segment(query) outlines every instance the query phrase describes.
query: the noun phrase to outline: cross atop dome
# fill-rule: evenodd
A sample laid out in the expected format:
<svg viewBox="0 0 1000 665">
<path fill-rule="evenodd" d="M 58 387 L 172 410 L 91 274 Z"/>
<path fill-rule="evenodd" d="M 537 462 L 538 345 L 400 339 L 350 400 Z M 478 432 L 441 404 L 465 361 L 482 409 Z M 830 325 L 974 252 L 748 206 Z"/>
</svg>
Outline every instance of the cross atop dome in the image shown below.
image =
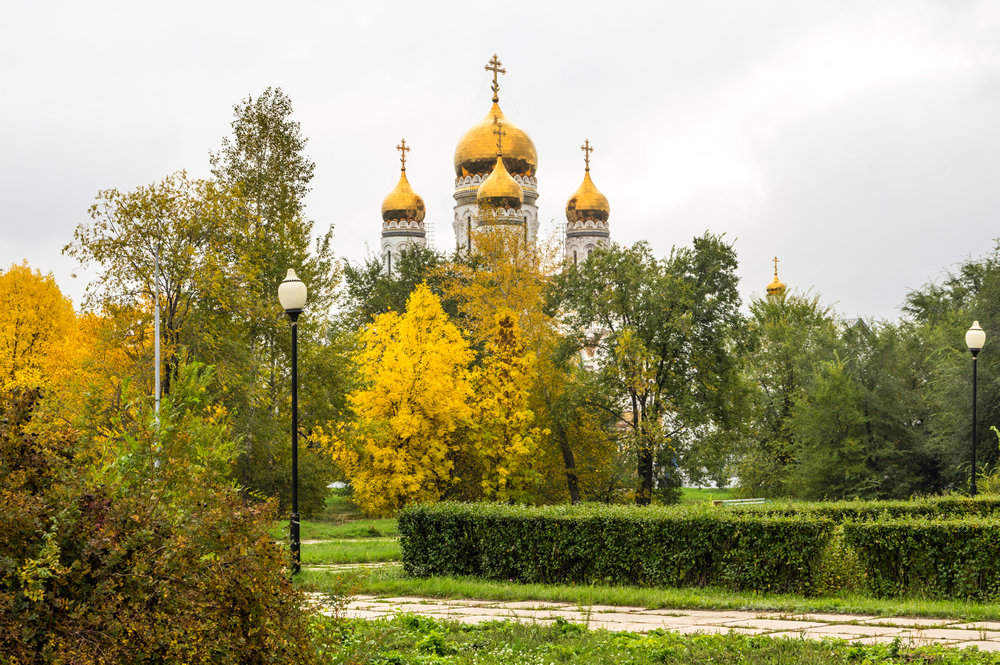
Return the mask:
<svg viewBox="0 0 1000 665">
<path fill-rule="evenodd" d="M 502 125 L 497 118 L 494 118 L 494 128 L 492 131 L 497 137 L 497 156 L 500 157 L 502 156 L 502 139 L 506 134 L 502 127 Z"/>
<path fill-rule="evenodd" d="M 786 285 L 779 280 L 778 275 L 778 259 L 776 255 L 773 259 L 774 267 L 774 280 L 767 286 L 766 291 L 769 297 L 776 297 L 783 296 L 786 291 Z"/>
<path fill-rule="evenodd" d="M 585 159 L 586 171 L 589 171 L 589 165 L 590 153 L 595 149 L 589 145 L 589 139 L 586 139 L 584 145 L 580 149 L 585 152 Z"/>
<path fill-rule="evenodd" d="M 396 149 L 400 151 L 401 170 L 405 171 L 406 152 L 410 151 L 412 149 L 407 146 L 404 137 L 401 141 L 400 145 L 396 146 Z"/>
<path fill-rule="evenodd" d="M 499 89 L 498 74 L 504 74 L 506 73 L 505 69 L 501 68 L 501 62 L 498 58 L 497 54 L 494 54 L 484 69 L 493 72 L 493 81 L 492 86 L 494 103 L 498 102 L 498 93 Z"/>
</svg>

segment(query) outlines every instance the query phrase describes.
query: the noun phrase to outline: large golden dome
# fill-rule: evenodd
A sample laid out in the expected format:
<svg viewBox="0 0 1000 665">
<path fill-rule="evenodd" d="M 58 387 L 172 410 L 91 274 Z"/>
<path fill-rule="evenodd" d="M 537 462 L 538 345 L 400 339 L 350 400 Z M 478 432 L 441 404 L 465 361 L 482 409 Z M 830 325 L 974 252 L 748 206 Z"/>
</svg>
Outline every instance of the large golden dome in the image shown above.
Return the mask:
<svg viewBox="0 0 1000 665">
<path fill-rule="evenodd" d="M 569 222 L 576 222 L 586 220 L 596 220 L 605 222 L 609 219 L 610 207 L 607 198 L 599 191 L 591 180 L 589 168 L 585 172 L 584 180 L 576 192 L 568 201 L 566 207 L 566 217 Z"/>
<path fill-rule="evenodd" d="M 508 209 L 520 209 L 523 202 L 523 191 L 521 187 L 508 172 L 504 163 L 507 158 L 496 155 L 495 160 L 495 165 L 489 176 L 482 182 L 477 192 L 477 201 L 481 207 L 486 207 Z"/>
<path fill-rule="evenodd" d="M 384 200 L 382 206 L 382 218 L 386 222 L 403 220 L 421 222 L 425 216 L 425 207 L 422 198 L 413 191 L 406 177 L 405 168 L 402 168 L 399 181 L 394 189 Z"/>
<path fill-rule="evenodd" d="M 484 176 L 493 170 L 496 159 L 496 137 L 494 125 L 500 124 L 504 132 L 504 151 L 503 160 L 508 171 L 514 175 L 535 177 L 537 168 L 537 154 L 533 141 L 525 132 L 506 119 L 498 104 L 494 102 L 490 111 L 482 121 L 466 132 L 457 145 L 454 156 L 455 175 L 461 177 L 479 175 Z"/>
</svg>

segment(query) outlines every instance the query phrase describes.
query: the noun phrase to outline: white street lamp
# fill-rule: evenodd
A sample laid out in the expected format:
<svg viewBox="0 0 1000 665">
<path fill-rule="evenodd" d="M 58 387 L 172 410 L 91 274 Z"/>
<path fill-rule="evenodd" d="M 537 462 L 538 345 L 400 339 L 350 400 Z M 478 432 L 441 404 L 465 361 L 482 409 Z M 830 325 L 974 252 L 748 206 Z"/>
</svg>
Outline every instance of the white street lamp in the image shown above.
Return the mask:
<svg viewBox="0 0 1000 665">
<path fill-rule="evenodd" d="M 985 344 L 986 336 L 985 331 L 981 328 L 978 321 L 974 321 L 973 325 L 966 333 L 965 338 L 967 346 L 972 355 L 972 464 L 970 490 L 970 495 L 975 496 L 977 491 L 976 486 L 976 472 L 977 416 L 977 356 Z"/>
<path fill-rule="evenodd" d="M 297 371 L 297 321 L 307 301 L 307 287 L 297 276 L 293 269 L 288 269 L 285 279 L 278 286 L 278 300 L 291 321 L 292 339 L 292 472 L 292 509 L 290 523 L 290 531 L 292 562 L 292 573 L 297 574 L 300 569 L 300 518 L 298 510 L 298 431 L 297 386 L 298 382 Z"/>
</svg>

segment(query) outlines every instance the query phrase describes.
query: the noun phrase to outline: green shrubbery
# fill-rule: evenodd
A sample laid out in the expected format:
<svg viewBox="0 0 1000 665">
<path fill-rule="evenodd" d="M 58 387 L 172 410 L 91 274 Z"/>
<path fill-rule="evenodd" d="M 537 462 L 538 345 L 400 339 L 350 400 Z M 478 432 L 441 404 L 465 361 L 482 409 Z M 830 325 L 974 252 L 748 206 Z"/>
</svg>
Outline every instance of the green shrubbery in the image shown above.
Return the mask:
<svg viewBox="0 0 1000 665">
<path fill-rule="evenodd" d="M 595 582 L 648 586 L 719 585 L 730 589 L 811 593 L 820 557 L 835 527 L 831 520 L 815 516 L 788 517 L 741 514 L 707 508 L 646 507 L 585 505 L 536 508 L 486 504 L 441 504 L 408 508 L 399 516 L 404 568 L 411 575 L 471 575 L 522 582 Z"/>
<path fill-rule="evenodd" d="M 974 498 L 960 495 L 949 495 L 907 500 L 896 500 L 797 502 L 780 502 L 720 507 L 724 510 L 743 513 L 792 516 L 806 514 L 825 517 L 837 522 L 852 520 L 871 520 L 891 518 L 919 517 L 930 519 L 949 519 L 968 516 L 1000 516 L 1000 495 L 980 495 Z"/>
<path fill-rule="evenodd" d="M 72 429 L 37 429 L 30 420 L 38 392 L 0 395 L 0 653 L 14 663 L 230 663 L 311 662 L 315 654 L 301 595 L 287 580 L 287 554 L 275 544 L 268 530 L 277 510 L 275 502 L 251 503 L 226 479 L 233 449 L 219 436 L 226 430 L 205 389 L 209 375 L 193 366 L 183 368 L 160 414 L 160 428 L 155 428 L 148 408 L 127 409 L 105 423 L 102 436 L 84 439 Z"/>
<path fill-rule="evenodd" d="M 1000 597 L 1000 564 L 997 560 L 996 548 L 1000 538 L 1000 519 L 970 518 L 948 520 L 893 519 L 845 524 L 845 542 L 856 551 L 866 573 L 865 579 L 867 588 L 878 596 L 917 595 L 936 598 L 962 598 L 974 600 L 995 600 Z"/>
<path fill-rule="evenodd" d="M 866 590 L 880 596 L 914 595 L 930 598 L 963 598 L 992 601 L 1000 597 L 1000 569 L 995 556 L 995 544 L 1000 541 L 1000 519 L 992 516 L 1000 504 L 996 497 L 945 497 L 904 502 L 849 502 L 773 505 L 732 508 L 708 507 L 559 506 L 535 508 L 494 504 L 441 504 L 408 508 L 399 517 L 404 569 L 413 576 L 471 576 L 528 583 L 591 583 L 677 587 L 717 585 L 728 589 L 806 593 Z"/>
</svg>

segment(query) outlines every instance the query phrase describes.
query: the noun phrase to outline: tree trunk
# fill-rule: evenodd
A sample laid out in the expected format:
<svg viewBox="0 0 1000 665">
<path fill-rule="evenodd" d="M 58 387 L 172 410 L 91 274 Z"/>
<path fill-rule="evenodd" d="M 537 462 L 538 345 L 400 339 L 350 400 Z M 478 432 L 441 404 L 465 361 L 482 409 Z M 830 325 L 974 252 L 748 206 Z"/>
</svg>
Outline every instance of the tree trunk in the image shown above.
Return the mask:
<svg viewBox="0 0 1000 665">
<path fill-rule="evenodd" d="M 580 495 L 578 479 L 575 467 L 575 459 L 564 430 L 561 426 L 557 426 L 557 434 L 559 439 L 559 443 L 566 471 L 565 471 L 568 489 L 571 499 L 571 503 L 575 505 L 580 503 Z"/>
<path fill-rule="evenodd" d="M 653 453 L 652 449 L 646 446 L 641 446 L 638 452 L 638 465 L 639 489 L 636 495 L 636 505 L 650 505 L 652 497 L 653 479 Z"/>
</svg>

